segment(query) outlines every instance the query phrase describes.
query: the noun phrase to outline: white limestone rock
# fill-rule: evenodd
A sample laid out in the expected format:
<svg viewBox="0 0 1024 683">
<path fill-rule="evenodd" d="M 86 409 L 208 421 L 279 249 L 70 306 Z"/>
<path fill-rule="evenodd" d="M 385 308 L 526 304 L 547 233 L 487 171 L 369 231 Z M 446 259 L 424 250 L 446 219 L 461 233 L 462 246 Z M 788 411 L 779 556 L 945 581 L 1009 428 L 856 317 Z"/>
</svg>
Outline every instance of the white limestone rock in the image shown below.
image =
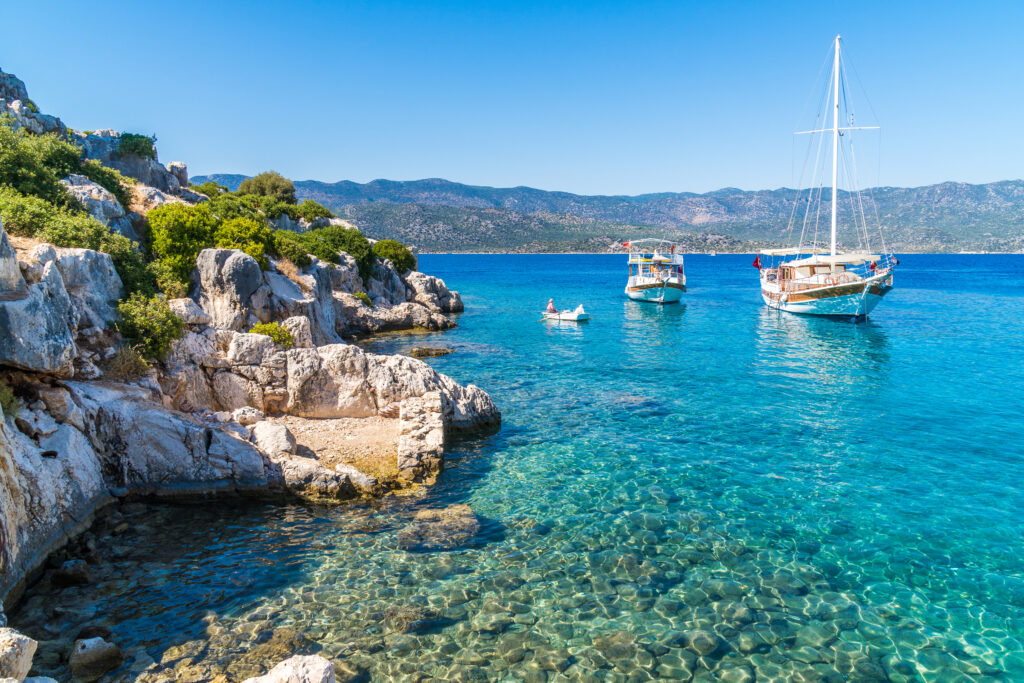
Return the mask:
<svg viewBox="0 0 1024 683">
<path fill-rule="evenodd" d="M 280 323 L 292 336 L 295 348 L 311 348 L 314 346 L 312 338 L 310 321 L 308 317 L 304 316 L 291 316 Z"/>
<path fill-rule="evenodd" d="M 37 646 L 38 642 L 10 628 L 0 628 L 0 678 L 6 678 L 21 681 L 28 675 Z"/>
<path fill-rule="evenodd" d="M 126 210 L 112 193 L 97 183 L 82 175 L 72 174 L 60 181 L 65 187 L 70 195 L 75 198 L 92 217 L 119 233 L 135 241 L 139 241 L 139 237 L 128 215 Z"/>
<path fill-rule="evenodd" d="M 252 425 L 251 431 L 253 443 L 264 453 L 271 457 L 294 454 L 296 449 L 296 441 L 294 436 L 285 425 L 265 420 Z"/>
<path fill-rule="evenodd" d="M 380 258 L 374 266 L 372 277 L 366 286 L 367 292 L 376 306 L 391 306 L 406 302 L 406 287 L 401 277 L 390 260 Z"/>
<path fill-rule="evenodd" d="M 0 302 L 0 363 L 26 370 L 70 377 L 74 372 L 74 360 L 78 352 L 72 333 L 77 326 L 78 314 L 66 289 L 56 264 L 51 261 L 43 265 L 39 282 L 28 285 L 26 297 Z"/>
<path fill-rule="evenodd" d="M 331 661 L 323 657 L 314 655 L 294 656 L 279 663 L 265 675 L 248 679 L 243 683 L 335 683 L 334 665 Z"/>
<path fill-rule="evenodd" d="M 239 424 L 245 426 L 249 426 L 264 420 L 265 416 L 263 412 L 250 406 L 246 406 L 235 410 L 232 414 L 232 419 Z"/>
<path fill-rule="evenodd" d="M 261 270 L 255 259 L 239 250 L 229 249 L 205 249 L 198 255 L 196 269 L 198 276 L 198 304 L 211 318 L 211 324 L 218 328 L 238 331 L 251 328 L 258 320 L 252 312 L 251 298 L 264 284 Z"/>
<path fill-rule="evenodd" d="M 185 324 L 199 326 L 208 325 L 211 321 L 211 317 L 204 312 L 192 299 L 186 298 L 177 298 L 167 301 L 171 309 Z"/>
<path fill-rule="evenodd" d="M 444 414 L 442 398 L 439 392 L 431 392 L 420 397 L 413 397 L 403 400 L 400 405 L 400 434 L 398 448 L 398 462 L 399 478 L 408 481 L 428 481 L 443 468 L 444 445 Z"/>
<path fill-rule="evenodd" d="M 229 347 L 227 358 L 232 365 L 260 365 L 266 357 L 276 352 L 276 346 L 271 337 L 262 334 L 245 333 L 234 335 Z"/>
<path fill-rule="evenodd" d="M 444 281 L 439 278 L 416 271 L 412 271 L 403 276 L 407 289 L 407 299 L 422 304 L 435 311 L 446 314 L 462 312 L 465 308 L 458 292 L 449 290 Z"/>
<path fill-rule="evenodd" d="M 122 282 L 109 255 L 98 251 L 76 248 L 55 248 L 54 252 L 56 265 L 60 273 L 66 289 L 79 313 L 78 328 L 94 327 L 103 330 L 118 319 L 116 304 L 122 291 Z"/>
</svg>

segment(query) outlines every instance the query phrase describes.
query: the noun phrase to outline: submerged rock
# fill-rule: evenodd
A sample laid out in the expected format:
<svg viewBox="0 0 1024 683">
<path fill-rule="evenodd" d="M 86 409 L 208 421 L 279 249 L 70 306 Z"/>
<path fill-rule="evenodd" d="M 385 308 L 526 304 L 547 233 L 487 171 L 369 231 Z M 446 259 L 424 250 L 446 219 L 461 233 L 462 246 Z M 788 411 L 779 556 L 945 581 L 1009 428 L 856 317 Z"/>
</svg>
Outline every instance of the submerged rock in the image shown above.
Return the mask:
<svg viewBox="0 0 1024 683">
<path fill-rule="evenodd" d="M 120 648 L 116 645 L 101 638 L 97 637 L 75 641 L 69 660 L 69 668 L 75 679 L 86 683 L 98 680 L 107 672 L 121 664 L 124 658 Z"/>
<path fill-rule="evenodd" d="M 415 358 L 438 357 L 454 353 L 454 349 L 447 347 L 413 347 L 410 352 L 410 355 Z"/>
<path fill-rule="evenodd" d="M 243 683 L 335 683 L 334 664 L 323 657 L 315 655 L 306 656 L 294 656 L 281 662 L 263 676 L 248 679 Z"/>
<path fill-rule="evenodd" d="M 398 533 L 398 544 L 401 549 L 413 551 L 448 550 L 470 543 L 479 530 L 479 522 L 470 507 L 465 504 L 457 504 L 441 509 L 428 509 L 418 511 L 410 524 Z"/>
</svg>

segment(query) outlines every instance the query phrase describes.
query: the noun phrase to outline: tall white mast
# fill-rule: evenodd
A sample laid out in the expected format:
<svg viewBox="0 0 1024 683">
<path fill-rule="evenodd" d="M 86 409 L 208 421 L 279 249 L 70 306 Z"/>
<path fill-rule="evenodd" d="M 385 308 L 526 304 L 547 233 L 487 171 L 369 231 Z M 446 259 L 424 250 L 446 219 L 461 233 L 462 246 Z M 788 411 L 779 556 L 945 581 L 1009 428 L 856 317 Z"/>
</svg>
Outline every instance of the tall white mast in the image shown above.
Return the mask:
<svg viewBox="0 0 1024 683">
<path fill-rule="evenodd" d="M 837 213 L 838 175 L 839 127 L 839 81 L 840 59 L 840 37 L 838 34 L 835 39 L 834 74 L 833 147 L 832 170 L 832 200 L 831 223 L 831 256 L 836 254 Z"/>
</svg>

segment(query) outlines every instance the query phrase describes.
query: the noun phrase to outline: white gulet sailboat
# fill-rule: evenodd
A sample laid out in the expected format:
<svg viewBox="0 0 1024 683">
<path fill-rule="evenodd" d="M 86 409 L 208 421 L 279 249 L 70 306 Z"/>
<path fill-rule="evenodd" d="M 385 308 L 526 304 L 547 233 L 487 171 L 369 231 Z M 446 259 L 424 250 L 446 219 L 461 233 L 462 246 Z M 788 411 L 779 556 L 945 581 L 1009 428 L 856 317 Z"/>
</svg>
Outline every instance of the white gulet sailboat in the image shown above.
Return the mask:
<svg viewBox="0 0 1024 683">
<path fill-rule="evenodd" d="M 796 134 L 832 134 L 831 196 L 831 241 L 828 250 L 817 246 L 817 230 L 822 211 L 823 182 L 811 183 L 806 198 L 798 198 L 789 223 L 788 234 L 792 235 L 796 219 L 802 219 L 800 238 L 793 247 L 761 250 L 754 262 L 760 273 L 762 297 L 767 306 L 788 312 L 818 315 L 858 317 L 867 316 L 893 287 L 893 270 L 898 261 L 885 250 L 884 239 L 879 228 L 882 250 L 881 254 L 872 254 L 864 209 L 865 199 L 856 188 L 855 179 L 856 164 L 851 137 L 846 145 L 841 146 L 840 139 L 853 131 L 877 127 L 853 126 L 853 112 L 846 98 L 847 89 L 840 54 L 840 36 L 834 40 L 834 57 L 831 78 L 831 93 L 826 98 L 826 112 L 831 108 L 831 127 L 801 132 Z M 837 229 L 839 213 L 839 168 L 841 159 L 851 188 L 847 195 L 851 205 L 850 220 L 860 249 L 844 252 L 837 250 Z M 821 138 L 814 160 L 820 159 Z M 844 113 L 849 126 L 840 125 Z M 797 215 L 802 204 L 804 209 L 803 217 Z M 770 257 L 767 265 L 762 260 L 762 256 Z M 869 204 L 874 207 L 873 197 L 868 196 Z M 781 262 L 776 266 L 776 257 L 781 257 Z M 813 144 L 808 149 L 809 160 Z M 813 174 L 818 175 L 818 163 Z"/>
</svg>

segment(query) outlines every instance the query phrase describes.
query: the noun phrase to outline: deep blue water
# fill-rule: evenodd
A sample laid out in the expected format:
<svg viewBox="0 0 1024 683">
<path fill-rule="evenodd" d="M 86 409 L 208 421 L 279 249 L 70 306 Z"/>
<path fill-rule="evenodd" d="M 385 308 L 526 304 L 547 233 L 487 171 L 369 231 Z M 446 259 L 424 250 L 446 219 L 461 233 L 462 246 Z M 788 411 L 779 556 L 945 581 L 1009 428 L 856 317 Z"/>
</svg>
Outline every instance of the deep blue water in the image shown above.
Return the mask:
<svg viewBox="0 0 1024 683">
<path fill-rule="evenodd" d="M 455 330 L 428 337 L 385 337 L 366 346 L 389 353 L 424 344 L 451 345 L 456 353 L 429 361 L 441 371 L 489 390 L 504 414 L 500 433 L 455 444 L 448 456 L 448 470 L 424 498 L 342 510 L 245 506 L 166 513 L 159 542 L 138 531 L 117 579 L 76 598 L 107 618 L 117 638 L 143 646 L 157 661 L 168 643 L 206 642 L 205 660 L 224 663 L 284 624 L 306 633 L 322 652 L 367 669 L 374 680 L 408 676 L 529 680 L 605 679 L 786 680 L 1024 680 L 1024 446 L 1024 257 L 995 255 L 907 255 L 896 274 L 896 289 L 865 322 L 799 317 L 764 308 L 750 256 L 689 256 L 686 267 L 689 289 L 680 305 L 660 307 L 624 299 L 624 256 L 423 255 L 419 266 L 461 292 L 467 308 Z M 467 502 L 484 523 L 474 545 L 447 553 L 408 553 L 396 548 L 395 535 L 415 509 Z M 594 318 L 585 324 L 539 322 L 547 297 L 566 308 L 582 302 Z M 430 615 L 437 627 L 403 633 L 381 616 L 394 606 Z M 171 537 L 181 552 L 160 560 L 145 556 Z M 713 653 L 686 644 L 698 629 L 712 635 Z"/>
</svg>

